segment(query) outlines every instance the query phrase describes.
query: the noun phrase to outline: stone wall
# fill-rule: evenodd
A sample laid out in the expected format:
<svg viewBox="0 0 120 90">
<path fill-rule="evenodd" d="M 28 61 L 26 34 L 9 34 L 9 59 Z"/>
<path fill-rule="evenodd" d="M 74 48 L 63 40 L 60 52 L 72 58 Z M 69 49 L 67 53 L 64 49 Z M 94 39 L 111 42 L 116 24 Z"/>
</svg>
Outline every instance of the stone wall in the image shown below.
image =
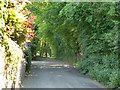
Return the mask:
<svg viewBox="0 0 120 90">
<path fill-rule="evenodd" d="M 14 86 L 16 88 L 22 87 L 21 86 L 21 84 L 23 80 L 25 75 L 25 71 L 26 63 L 24 58 L 23 57 L 24 55 L 21 49 L 17 47 L 19 47 L 19 46 L 11 40 L 11 43 L 7 43 L 9 44 L 13 44 L 9 47 L 12 47 L 9 49 L 11 49 L 15 52 L 12 52 L 12 53 L 15 57 L 17 57 L 12 60 L 17 60 L 17 58 L 18 58 L 17 69 L 17 71 L 14 71 L 17 73 L 15 82 L 11 81 L 13 80 L 7 80 L 6 78 L 5 65 L 6 65 L 5 62 L 5 55 L 6 57 L 5 47 L 0 44 L 0 90 L 3 88 L 8 87 L 6 88 L 11 88 L 13 84 L 14 83 L 15 83 Z M 18 54 L 20 57 L 19 58 L 16 56 L 14 54 L 14 53 L 18 53 Z M 22 54 L 20 54 L 21 51 Z M 8 75 L 9 77 L 11 76 L 9 75 Z M 17 50 L 15 49 L 18 48 Z M 12 77 L 14 77 L 13 75 Z M 12 46 L 13 45 L 15 46 Z"/>
<path fill-rule="evenodd" d="M 5 78 L 4 75 L 5 77 L 4 73 L 5 75 L 4 71 L 5 63 L 4 61 L 5 57 L 4 53 L 5 55 L 5 48 L 3 46 L 2 47 L 0 43 L 0 89 L 1 90 L 1 88 L 4 88 L 5 86 Z"/>
<path fill-rule="evenodd" d="M 19 62 L 18 67 L 17 79 L 16 86 L 14 87 L 19 88 L 21 87 L 22 80 L 23 82 L 25 75 L 26 62 Z"/>
</svg>

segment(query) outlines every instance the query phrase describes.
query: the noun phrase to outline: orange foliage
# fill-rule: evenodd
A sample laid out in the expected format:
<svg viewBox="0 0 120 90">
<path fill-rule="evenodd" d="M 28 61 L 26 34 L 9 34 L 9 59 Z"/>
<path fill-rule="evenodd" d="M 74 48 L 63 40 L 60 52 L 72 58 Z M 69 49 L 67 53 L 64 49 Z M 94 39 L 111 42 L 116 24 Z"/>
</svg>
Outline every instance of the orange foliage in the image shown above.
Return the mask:
<svg viewBox="0 0 120 90">
<path fill-rule="evenodd" d="M 27 28 L 26 32 L 28 36 L 27 40 L 31 40 L 30 41 L 34 38 L 34 34 L 33 25 L 34 21 L 36 18 L 36 16 L 32 15 L 30 15 L 28 19 L 26 19 L 28 20 L 24 22 L 24 26 Z M 28 10 L 22 10 L 21 12 L 25 15 L 31 14 L 30 13 L 30 11 Z"/>
</svg>

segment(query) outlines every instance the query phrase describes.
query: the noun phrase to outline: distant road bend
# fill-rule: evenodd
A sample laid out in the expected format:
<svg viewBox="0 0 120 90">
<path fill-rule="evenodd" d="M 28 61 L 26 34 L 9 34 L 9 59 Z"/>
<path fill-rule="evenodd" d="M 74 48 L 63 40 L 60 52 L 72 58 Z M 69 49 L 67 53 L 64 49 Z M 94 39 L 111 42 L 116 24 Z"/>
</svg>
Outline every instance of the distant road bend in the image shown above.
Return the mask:
<svg viewBox="0 0 120 90">
<path fill-rule="evenodd" d="M 65 63 L 59 61 L 51 60 L 45 60 L 43 61 L 33 61 L 32 63 L 32 67 L 31 74 L 29 76 L 25 77 L 25 78 L 22 85 L 23 88 L 104 88 L 104 87 L 95 81 L 92 80 L 83 75 L 82 75 L 76 70 L 69 65 Z"/>
</svg>

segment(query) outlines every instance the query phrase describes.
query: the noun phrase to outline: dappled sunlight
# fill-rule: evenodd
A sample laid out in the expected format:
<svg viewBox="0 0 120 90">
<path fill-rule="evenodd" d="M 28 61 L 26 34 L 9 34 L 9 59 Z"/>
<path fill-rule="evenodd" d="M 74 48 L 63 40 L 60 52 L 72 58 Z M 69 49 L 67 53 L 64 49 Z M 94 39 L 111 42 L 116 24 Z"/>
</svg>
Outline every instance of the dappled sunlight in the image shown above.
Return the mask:
<svg viewBox="0 0 120 90">
<path fill-rule="evenodd" d="M 107 87 L 116 89 L 120 88 L 120 84 L 118 76 L 119 76 L 118 57 L 119 52 L 118 51 L 118 35 L 120 27 L 119 23 L 120 19 L 120 2 L 112 2 L 110 3 L 106 0 L 102 0 L 103 3 L 82 3 L 81 0 L 78 2 L 55 2 L 57 3 L 46 1 L 48 2 L 32 2 L 28 0 L 0 0 L 0 51 L 0 87 L 9 88 L 15 88 L 21 87 L 22 81 L 24 80 L 26 86 L 34 88 L 39 87 L 52 87 L 56 88 L 61 87 L 71 88 L 75 87 L 86 88 L 90 87 L 95 88 L 100 86 L 94 82 L 86 77 L 83 76 L 88 75 L 92 78 L 103 84 Z M 25 80 L 23 76 L 26 76 Z"/>
<path fill-rule="evenodd" d="M 42 68 L 40 69 L 45 68 L 70 68 L 71 66 L 62 62 L 60 63 L 59 63 L 55 61 L 33 61 L 32 64 L 32 69 L 38 68 Z"/>
<path fill-rule="evenodd" d="M 26 87 L 33 88 L 86 88 L 84 87 L 88 88 L 92 88 L 103 87 L 101 86 L 97 83 L 89 79 L 84 77 L 81 75 L 76 71 L 72 68 L 71 69 L 70 65 L 59 61 L 32 61 L 32 67 L 31 74 L 26 77 L 22 85 L 24 85 L 21 87 L 26 88 Z"/>
<path fill-rule="evenodd" d="M 27 77 L 35 77 L 39 75 L 36 74 L 31 74 L 27 75 Z"/>
<path fill-rule="evenodd" d="M 64 67 L 69 67 L 69 65 L 57 64 L 53 65 L 49 65 L 52 67 L 61 67 L 59 66 Z"/>
</svg>

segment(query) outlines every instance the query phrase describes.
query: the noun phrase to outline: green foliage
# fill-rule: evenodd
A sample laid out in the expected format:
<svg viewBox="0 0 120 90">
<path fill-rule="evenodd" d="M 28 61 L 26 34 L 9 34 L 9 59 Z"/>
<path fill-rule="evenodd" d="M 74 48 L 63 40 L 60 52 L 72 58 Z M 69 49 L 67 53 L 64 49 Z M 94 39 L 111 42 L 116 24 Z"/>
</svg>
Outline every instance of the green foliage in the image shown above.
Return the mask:
<svg viewBox="0 0 120 90">
<path fill-rule="evenodd" d="M 116 55 L 114 55 L 119 53 L 117 53 L 118 45 L 117 47 L 118 33 L 118 22 L 116 16 L 115 8 L 115 4 L 113 3 L 94 3 L 90 4 L 86 3 L 82 3 L 78 4 L 69 4 L 64 7 L 62 13 L 64 16 L 68 17 L 68 19 L 66 19 L 74 22 L 75 20 L 79 23 L 77 26 L 80 31 L 80 37 L 78 37 L 80 45 L 81 45 L 81 52 L 83 53 L 83 57 L 79 64 L 76 65 L 80 67 L 78 68 L 83 71 L 83 73 L 91 75 L 91 76 L 104 84 L 109 87 L 118 87 L 120 83 L 117 81 L 119 81 L 118 74 L 119 71 L 117 70 L 119 69 L 118 64 L 118 59 Z M 71 8 L 78 8 L 76 9 L 80 11 L 79 12 L 75 11 L 73 16 L 70 16 L 72 15 L 68 13 L 67 16 L 66 15 L 64 12 L 65 9 L 69 10 L 68 7 L 68 5 L 70 9 L 69 13 L 71 10 Z M 77 18 L 75 17 L 79 15 L 81 15 L 82 16 Z M 110 78 L 115 77 L 114 80 Z M 70 7 L 71 6 L 73 7 Z"/>
<path fill-rule="evenodd" d="M 103 83 L 105 85 L 111 88 L 116 87 L 120 86 L 119 85 L 119 83 L 118 74 L 119 76 L 118 71 L 119 73 L 118 65 L 119 65 L 117 60 L 117 56 L 116 55 L 102 56 L 104 55 L 100 56 L 102 55 L 97 55 L 95 56 L 94 54 L 92 55 L 83 61 L 82 62 L 78 62 L 76 65 L 78 69 L 79 68 L 82 73 L 90 75 L 90 76 L 98 81 Z"/>
<path fill-rule="evenodd" d="M 97 3 L 93 2 L 89 3 L 66 3 L 62 2 L 64 3 L 34 3 L 33 6 L 28 6 L 31 11 L 35 11 L 32 13 L 35 13 L 39 18 L 36 22 L 36 24 L 40 25 L 39 29 L 36 32 L 37 37 L 40 41 L 41 42 L 37 42 L 37 51 L 40 51 L 41 45 L 40 43 L 43 42 L 49 43 L 49 46 L 52 50 L 52 55 L 58 58 L 77 61 L 76 66 L 82 72 L 89 75 L 98 81 L 104 84 L 108 87 L 110 87 L 115 88 L 120 86 L 118 75 L 118 69 L 120 69 L 118 62 L 117 53 L 118 55 L 118 33 L 119 25 L 118 27 L 119 22 L 118 20 L 120 16 L 117 9 L 117 4 L 112 2 L 112 3 L 106 2 L 108 3 Z"/>
</svg>

